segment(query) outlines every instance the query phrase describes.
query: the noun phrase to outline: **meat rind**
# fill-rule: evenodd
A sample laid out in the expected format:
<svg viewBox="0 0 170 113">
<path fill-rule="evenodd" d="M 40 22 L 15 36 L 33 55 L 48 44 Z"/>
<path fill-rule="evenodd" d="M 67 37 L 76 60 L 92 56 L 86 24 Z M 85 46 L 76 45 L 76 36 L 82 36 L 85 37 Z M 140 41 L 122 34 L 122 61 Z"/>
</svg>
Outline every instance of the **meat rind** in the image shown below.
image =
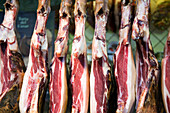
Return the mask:
<svg viewBox="0 0 170 113">
<path fill-rule="evenodd" d="M 50 72 L 50 82 L 49 86 L 50 94 L 50 112 L 53 113 L 65 113 L 66 111 L 68 98 L 68 94 L 67 77 L 67 72 L 66 74 L 67 69 L 66 65 L 66 61 L 68 46 L 68 38 L 69 30 L 70 12 L 71 0 L 62 0 L 60 7 L 60 11 L 59 30 L 58 35 L 55 42 L 55 49 L 51 67 Z"/>
<path fill-rule="evenodd" d="M 23 113 L 41 113 L 42 111 L 43 106 L 44 102 L 48 80 L 47 68 L 48 52 L 48 48 L 47 37 L 45 29 L 48 16 L 50 12 L 49 0 L 39 0 L 39 4 L 37 12 L 37 19 L 32 37 L 31 42 L 30 52 L 29 56 L 29 60 L 27 69 L 25 73 L 22 87 L 21 92 L 19 103 L 20 112 Z"/>
<path fill-rule="evenodd" d="M 96 0 L 95 19 L 95 31 L 92 44 L 92 61 L 90 77 L 90 112 L 93 113 L 106 113 L 108 109 L 107 107 L 110 94 L 111 86 L 111 76 L 110 65 L 108 61 L 106 43 L 106 25 L 109 11 L 108 8 L 108 1 L 106 0 Z"/>
<path fill-rule="evenodd" d="M 19 7 L 18 0 L 7 0 L 5 4 L 4 3 L 5 9 L 5 14 L 3 22 L 0 26 L 0 35 L 1 33 L 0 42 L 0 112 L 3 113 L 18 113 L 19 111 L 19 98 L 22 82 L 25 70 L 25 66 L 21 55 L 18 51 L 19 51 L 18 48 L 17 40 L 15 32 L 15 23 L 17 14 Z"/>
<path fill-rule="evenodd" d="M 78 113 L 76 112 L 83 113 L 87 113 L 88 109 L 89 101 L 89 92 L 90 88 L 89 77 L 88 65 L 87 58 L 87 52 L 85 34 L 85 30 L 86 12 L 85 14 L 86 8 L 86 0 L 76 0 L 75 5 L 74 13 L 75 17 L 75 34 L 72 45 L 71 62 L 71 78 L 70 83 L 71 81 L 72 97 L 72 108 L 71 112 L 74 113 Z"/>
<path fill-rule="evenodd" d="M 159 67 L 158 62 L 154 54 L 150 40 L 149 27 L 148 19 L 149 7 L 150 0 L 138 0 L 137 5 L 137 9 L 135 18 L 133 23 L 132 32 L 132 40 L 133 38 L 136 42 L 136 68 L 137 74 L 136 93 L 136 106 L 137 110 L 136 111 L 137 113 L 144 112 L 150 112 L 159 113 L 163 111 L 162 102 L 160 98 L 161 98 L 161 95 L 159 93 L 160 87 L 158 87 L 159 79 L 160 78 L 159 73 Z"/>
<path fill-rule="evenodd" d="M 117 94 L 118 94 L 117 98 L 117 103 L 118 107 L 116 111 L 118 113 L 127 113 L 132 112 L 133 108 L 134 110 L 135 100 L 135 95 L 136 77 L 136 72 L 135 67 L 132 50 L 130 41 L 131 25 L 131 5 L 129 2 L 127 5 L 123 2 L 126 0 L 122 1 L 121 10 L 122 14 L 121 19 L 121 24 L 119 32 L 119 44 L 116 50 L 114 57 L 114 70 L 115 76 L 117 83 Z"/>
</svg>

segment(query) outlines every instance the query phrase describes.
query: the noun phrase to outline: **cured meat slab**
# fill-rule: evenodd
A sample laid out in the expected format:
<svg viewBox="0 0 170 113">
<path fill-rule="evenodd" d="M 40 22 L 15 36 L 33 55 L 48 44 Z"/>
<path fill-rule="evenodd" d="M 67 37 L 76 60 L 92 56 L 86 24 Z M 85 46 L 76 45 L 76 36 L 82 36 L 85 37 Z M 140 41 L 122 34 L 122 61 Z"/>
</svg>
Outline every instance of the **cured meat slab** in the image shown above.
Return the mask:
<svg viewBox="0 0 170 113">
<path fill-rule="evenodd" d="M 3 22 L 0 26 L 0 71 L 0 113 L 18 113 L 19 109 L 19 96 L 21 88 L 23 78 L 25 69 L 25 67 L 21 54 L 17 51 L 20 51 L 18 49 L 17 38 L 15 32 L 15 23 L 17 14 L 19 7 L 19 5 L 18 0 L 7 0 L 5 4 L 4 3 L 5 9 L 5 14 Z"/>
<path fill-rule="evenodd" d="M 164 57 L 162 61 L 162 66 L 161 64 L 162 68 L 162 74 L 161 78 L 162 88 L 161 86 L 162 90 L 162 95 L 164 103 L 164 108 L 165 106 L 166 113 L 170 113 L 170 86 L 169 81 L 170 83 L 169 79 L 170 81 L 170 29 L 169 32 L 165 46 L 164 53 Z"/>
<path fill-rule="evenodd" d="M 90 79 L 90 112 L 93 113 L 106 113 L 107 111 L 107 105 L 111 88 L 111 77 L 110 66 L 108 60 L 107 54 L 106 37 L 106 25 L 109 12 L 108 4 L 108 0 L 96 0 L 95 17 L 95 31 L 92 44 L 92 61 Z"/>
<path fill-rule="evenodd" d="M 50 1 L 48 0 L 39 0 L 39 4 L 37 12 L 37 18 L 34 30 L 31 41 L 31 44 L 29 58 L 28 66 L 26 71 L 25 74 L 21 91 L 20 99 L 19 103 L 20 111 L 22 113 L 41 113 L 42 111 L 42 107 L 44 102 L 44 98 L 48 81 L 47 76 L 48 78 L 47 71 L 47 56 L 48 48 L 47 37 L 45 29 L 47 20 L 50 10 Z"/>
<path fill-rule="evenodd" d="M 71 112 L 74 113 L 87 113 L 88 109 L 89 97 L 89 92 L 90 88 L 89 81 L 89 75 L 87 59 L 86 45 L 85 32 L 86 10 L 86 0 L 76 0 L 75 3 L 74 16 L 75 14 L 75 34 L 72 45 L 71 62 L 71 81 L 70 79 L 72 90 L 72 108 Z"/>
<path fill-rule="evenodd" d="M 150 0 L 138 0 L 137 2 L 137 6 L 136 15 L 133 23 L 132 32 L 132 40 L 133 38 L 136 42 L 136 70 L 137 74 L 136 93 L 136 105 L 137 109 L 136 112 L 139 113 L 144 113 L 142 112 L 149 113 L 158 113 L 162 112 L 163 107 L 160 100 L 161 96 L 159 93 L 159 91 L 161 91 L 160 87 L 158 87 L 159 80 L 160 74 L 159 76 L 159 71 L 158 62 L 154 54 L 152 46 L 150 41 L 149 28 L 148 17 Z"/>
<path fill-rule="evenodd" d="M 50 71 L 50 82 L 49 86 L 50 94 L 50 112 L 53 113 L 65 113 L 67 105 L 68 97 L 68 93 L 66 71 L 66 60 L 68 47 L 67 42 L 68 44 L 69 25 L 70 17 L 70 12 L 71 0 L 62 0 L 60 7 L 60 12 L 59 10 L 60 15 L 59 26 L 59 30 L 58 35 L 55 42 L 55 47 L 54 56 L 52 60 L 52 63 Z"/>
<path fill-rule="evenodd" d="M 135 95 L 136 75 L 136 71 L 133 56 L 130 40 L 131 40 L 131 35 L 130 37 L 131 29 L 131 5 L 130 3 L 126 3 L 126 0 L 124 0 L 122 1 L 121 10 L 122 14 L 121 19 L 121 24 L 119 32 L 119 44 L 116 50 L 114 57 L 114 70 L 117 86 L 117 103 L 118 107 L 116 111 L 118 113 L 127 113 L 132 112 L 133 109 L 135 104 Z"/>
</svg>

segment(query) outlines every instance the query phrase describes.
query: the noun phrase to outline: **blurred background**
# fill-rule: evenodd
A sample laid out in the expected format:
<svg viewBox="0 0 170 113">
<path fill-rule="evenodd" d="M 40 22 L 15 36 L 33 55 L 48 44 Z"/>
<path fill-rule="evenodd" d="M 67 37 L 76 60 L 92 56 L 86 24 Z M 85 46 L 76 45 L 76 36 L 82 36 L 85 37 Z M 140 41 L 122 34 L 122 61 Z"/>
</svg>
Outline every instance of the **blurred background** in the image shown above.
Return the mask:
<svg viewBox="0 0 170 113">
<path fill-rule="evenodd" d="M 150 37 L 155 54 L 159 62 L 160 63 L 163 56 L 164 47 L 168 34 L 168 27 L 170 27 L 170 0 L 151 0 L 150 7 L 149 23 L 150 25 Z M 20 2 L 20 7 L 19 12 L 17 18 L 16 26 L 17 30 L 17 36 L 20 49 L 21 54 L 22 53 L 24 60 L 26 66 L 27 67 L 30 44 L 30 40 L 33 32 L 36 19 L 36 14 L 37 4 L 38 0 L 19 0 Z M 119 30 L 120 16 L 121 15 L 120 8 L 120 4 L 121 0 L 109 0 L 111 4 L 110 12 L 107 25 L 107 31 L 106 36 L 107 44 L 108 56 L 111 66 L 113 63 L 113 56 L 117 46 L 119 38 L 118 34 Z M 49 47 L 49 66 L 53 56 L 54 48 L 54 41 L 57 35 L 59 22 L 59 12 L 60 4 L 61 0 L 51 0 L 51 12 L 48 19 L 47 26 L 47 34 Z M 94 5 L 95 1 L 91 0 L 87 0 L 87 18 L 85 30 L 85 33 L 87 45 L 87 53 L 89 68 L 90 69 L 91 64 L 91 60 L 92 38 L 93 40 L 95 22 L 94 17 Z M 69 40 L 69 47 L 67 60 L 68 72 L 69 72 L 69 68 L 71 51 L 72 43 L 74 36 L 74 27 L 75 29 L 74 20 L 74 16 L 73 12 L 74 6 L 74 0 L 71 11 L 71 14 Z M 0 3 L 0 22 L 1 24 L 4 16 L 4 8 L 3 4 L 5 3 L 5 0 L 1 0 Z M 136 46 L 134 41 L 132 40 L 131 42 L 134 55 L 135 57 L 135 51 Z M 49 95 L 47 91 L 47 96 L 46 103 L 45 112 L 48 112 L 48 97 Z M 135 7 L 135 5 L 136 1 L 134 0 L 133 2 Z M 132 15 L 132 18 L 134 18 L 134 15 Z M 69 77 L 69 73 L 68 74 Z"/>
</svg>

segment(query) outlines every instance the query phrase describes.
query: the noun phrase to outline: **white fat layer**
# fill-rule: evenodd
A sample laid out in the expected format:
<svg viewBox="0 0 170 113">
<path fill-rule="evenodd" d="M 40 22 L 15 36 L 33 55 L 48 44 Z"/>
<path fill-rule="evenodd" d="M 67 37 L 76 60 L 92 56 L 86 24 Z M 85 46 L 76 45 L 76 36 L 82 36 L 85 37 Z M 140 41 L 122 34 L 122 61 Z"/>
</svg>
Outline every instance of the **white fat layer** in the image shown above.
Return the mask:
<svg viewBox="0 0 170 113">
<path fill-rule="evenodd" d="M 67 52 L 67 41 L 68 41 L 65 37 L 64 40 L 62 42 L 58 41 L 55 43 L 55 53 L 60 54 L 60 57 L 64 57 Z"/>
<path fill-rule="evenodd" d="M 76 18 L 75 21 L 75 36 L 84 36 L 85 30 L 85 24 L 86 18 L 81 16 L 79 19 L 76 17 L 74 18 Z"/>
<path fill-rule="evenodd" d="M 67 91 L 67 83 L 66 72 L 66 68 L 65 61 L 66 63 L 65 58 L 62 62 L 62 66 L 61 69 L 62 67 L 61 74 L 62 86 L 61 91 L 61 95 L 63 95 L 61 99 L 62 104 L 61 102 L 61 109 L 62 107 L 61 112 L 65 112 L 65 108 L 67 104 L 67 98 L 68 98 L 67 94 L 68 96 Z"/>
<path fill-rule="evenodd" d="M 86 53 L 86 41 L 84 33 L 85 31 L 85 20 L 87 20 L 83 17 L 80 17 L 80 19 L 75 18 L 75 34 L 74 39 L 72 45 L 72 55 L 74 55 L 74 57 L 77 57 L 81 54 Z M 80 37 L 80 39 L 75 39 L 78 37 Z"/>
<path fill-rule="evenodd" d="M 146 16 L 146 12 L 147 8 L 145 8 L 146 6 L 145 2 L 140 2 L 137 9 L 139 10 L 137 11 L 139 18 L 137 19 L 143 20 L 142 16 L 143 17 L 144 16 L 145 18 L 146 19 L 148 18 L 146 17 L 145 16 Z M 144 10 L 141 10 L 142 9 Z"/>
<path fill-rule="evenodd" d="M 128 73 L 127 78 L 128 76 L 127 80 L 128 92 L 128 97 L 125 107 L 125 111 L 123 112 L 128 113 L 129 113 L 132 108 L 135 101 L 135 90 L 136 84 L 135 86 L 136 82 L 136 73 L 134 61 L 132 52 L 131 45 L 129 45 L 128 48 L 128 56 L 129 54 L 128 59 L 128 66 L 127 64 Z"/>
<path fill-rule="evenodd" d="M 121 22 L 123 23 L 120 23 L 124 25 L 123 26 L 130 24 L 129 23 L 129 17 L 128 19 L 129 15 L 132 15 L 129 13 L 132 13 L 128 10 L 130 10 L 130 5 L 126 5 L 128 6 L 123 6 L 121 7 L 122 13 L 122 17 Z M 127 33 L 122 33 L 125 34 L 127 35 Z M 129 30 L 129 27 L 125 27 L 128 28 Z M 122 30 L 124 30 L 123 28 Z M 125 17 L 125 18 L 124 19 L 124 17 Z M 121 36 L 120 35 L 120 37 L 121 37 Z"/>
<path fill-rule="evenodd" d="M 92 53 L 93 59 L 100 58 L 106 55 L 107 57 L 107 50 L 105 46 L 106 46 L 106 43 L 104 43 L 100 40 L 97 40 L 94 36 L 93 41 L 93 46 Z"/>
<path fill-rule="evenodd" d="M 1 25 L 0 26 L 0 33 L 1 35 L 0 40 L 6 42 L 6 41 L 8 37 L 8 29 Z"/>
<path fill-rule="evenodd" d="M 18 50 L 18 46 L 16 37 L 14 29 L 15 19 L 15 17 L 16 13 L 14 8 L 17 8 L 15 7 L 12 8 L 14 9 L 8 10 L 6 10 L 5 13 L 4 19 L 2 25 L 0 25 L 0 33 L 1 35 L 0 40 L 6 42 L 6 41 L 10 42 L 8 43 L 9 47 L 10 50 L 14 50 L 16 51 Z"/>
<path fill-rule="evenodd" d="M 106 29 L 105 29 L 107 21 L 107 15 L 104 14 L 101 16 L 96 17 L 95 30 L 95 35 L 94 33 L 92 48 L 93 48 L 92 51 L 92 55 L 93 59 L 100 58 L 104 56 L 107 56 L 107 54 L 106 41 L 102 41 L 105 40 L 106 36 Z M 97 38 L 97 37 L 101 39 L 101 40 L 95 38 Z"/>
<path fill-rule="evenodd" d="M 126 42 L 126 44 L 130 44 L 129 43 L 127 39 L 128 35 L 127 32 L 129 32 L 129 27 L 125 27 L 124 29 L 120 29 L 119 32 L 119 42 L 121 42 L 122 43 L 124 39 Z M 127 24 L 126 23 L 126 25 L 127 25 Z"/>
<path fill-rule="evenodd" d="M 44 42 L 41 47 L 41 50 L 46 50 L 44 51 L 48 50 L 48 44 L 47 39 L 47 35 L 45 35 L 45 39 Z"/>
<path fill-rule="evenodd" d="M 148 24 L 144 24 L 143 30 L 144 34 L 143 42 L 144 40 L 144 42 L 148 42 L 149 34 L 149 28 Z"/>
<path fill-rule="evenodd" d="M 64 31 L 63 28 L 69 24 L 69 19 L 65 18 L 64 19 L 62 18 L 61 17 L 60 21 L 58 35 L 60 37 L 65 37 L 67 33 L 65 29 Z"/>
<path fill-rule="evenodd" d="M 143 37 L 144 38 L 142 38 L 144 42 L 148 42 L 149 40 L 149 31 L 148 16 L 148 12 L 149 6 L 147 2 L 148 1 L 144 1 L 142 0 L 140 1 L 139 1 L 137 9 L 136 17 L 135 18 L 133 24 L 132 38 L 134 39 L 138 39 L 140 38 L 139 33 L 141 33 Z M 142 21 L 141 25 L 142 24 L 140 27 L 138 23 L 140 21 Z"/>
<path fill-rule="evenodd" d="M 47 19 L 49 17 L 46 15 L 42 15 L 38 13 L 37 14 L 37 19 L 33 34 L 31 40 L 31 46 L 32 46 L 36 49 L 40 49 L 40 47 L 42 51 L 44 50 L 46 51 L 48 49 L 47 36 L 45 28 Z M 47 9 L 47 13 L 48 15 L 48 11 Z"/>
<path fill-rule="evenodd" d="M 165 108 L 166 112 L 167 113 L 169 113 L 167 101 L 167 95 L 169 99 L 170 97 L 170 92 L 169 92 L 165 83 L 165 81 L 166 77 L 165 79 L 167 71 L 166 73 L 165 71 L 166 66 L 165 68 L 165 66 L 167 62 L 165 61 L 168 59 L 164 58 L 162 61 L 162 72 L 161 83 L 162 87 L 161 85 L 162 89 L 161 87 L 162 91 L 162 95 Z"/>
<path fill-rule="evenodd" d="M 74 40 L 72 46 L 72 55 L 74 55 L 74 57 L 78 57 L 81 53 L 82 54 L 86 53 L 86 43 L 85 36 L 82 36 L 80 39 L 80 41 Z"/>
<path fill-rule="evenodd" d="M 149 31 L 148 16 L 148 8 L 145 7 L 148 7 L 147 2 L 141 1 L 140 2 L 138 6 L 138 10 L 137 8 L 138 12 L 137 10 L 138 13 L 136 17 L 134 18 L 138 18 L 136 19 L 144 21 L 144 24 L 142 29 L 144 34 L 144 39 L 143 37 L 144 42 L 148 42 L 149 35 Z M 139 30 L 138 26 L 137 29 Z M 138 25 L 137 23 L 136 25 Z"/>
<path fill-rule="evenodd" d="M 85 113 L 87 113 L 88 109 L 88 105 L 89 95 L 89 79 L 88 75 L 89 77 L 87 66 L 87 61 L 88 60 L 84 59 L 85 60 L 84 69 L 82 76 L 80 80 L 81 82 L 81 86 L 83 94 L 83 98 L 84 100 L 81 107 L 83 107 L 81 109 L 82 111 L 80 112 Z"/>
<path fill-rule="evenodd" d="M 45 33 L 45 36 L 38 36 L 36 31 L 35 33 L 34 31 L 31 41 L 31 45 L 32 45 L 37 48 L 38 47 L 40 46 L 42 51 L 44 50 L 47 51 L 48 49 L 47 35 Z"/>
<path fill-rule="evenodd" d="M 119 41 L 119 45 L 120 44 L 115 53 L 116 59 L 114 60 L 117 61 L 117 58 L 119 57 L 117 57 L 120 52 L 121 48 L 120 48 L 122 45 L 123 39 L 122 37 Z M 115 73 L 115 77 L 119 76 L 118 75 L 117 68 L 117 64 L 118 66 L 117 62 L 115 62 L 115 71 L 114 69 Z M 120 93 L 121 93 L 121 92 L 120 91 Z"/>
<path fill-rule="evenodd" d="M 26 92 L 30 92 L 30 88 L 28 86 L 27 88 L 29 76 L 28 77 L 29 73 L 30 69 L 31 71 L 31 66 L 33 65 L 29 65 L 32 63 L 29 63 L 28 66 L 27 71 L 25 73 L 23 80 L 23 82 L 21 90 L 19 104 L 20 112 L 22 113 L 26 113 L 26 109 L 27 105 L 26 106 L 27 100 L 27 98 L 29 93 Z"/>
<path fill-rule="evenodd" d="M 116 59 L 114 60 L 117 61 L 117 57 L 120 52 L 120 47 L 121 45 L 119 45 L 119 47 L 117 49 L 115 53 Z M 115 68 L 114 72 L 115 70 L 114 74 L 115 72 L 115 77 L 119 76 L 118 75 L 117 68 L 117 64 L 118 66 L 117 62 L 116 61 L 115 63 Z M 120 40 L 119 44 L 121 44 L 122 44 L 122 41 L 124 40 Z M 121 92 L 120 91 L 120 93 L 121 93 Z"/>
<path fill-rule="evenodd" d="M 104 61 L 103 59 L 102 63 L 102 67 L 104 76 L 106 77 L 108 70 L 110 70 L 110 68 L 108 64 L 109 63 L 104 62 L 107 61 L 107 57 L 105 57 L 103 56 Z"/>
<path fill-rule="evenodd" d="M 94 90 L 95 86 L 95 79 L 93 71 L 94 66 L 93 61 L 91 66 L 92 68 L 91 67 L 90 81 L 90 113 L 96 113 L 97 111 L 96 112 L 97 104 L 95 97 L 95 91 L 94 93 L 95 89 Z"/>
<path fill-rule="evenodd" d="M 8 41 L 9 49 L 14 51 L 18 51 L 18 46 L 16 37 L 14 29 L 10 29 L 9 31 L 9 29 L 4 27 L 5 26 L 0 25 L 0 35 L 1 33 L 0 41 L 6 42 L 7 41 Z"/>
<path fill-rule="evenodd" d="M 63 27 L 67 26 L 68 29 L 69 25 L 68 27 L 69 23 L 69 19 L 67 18 L 63 18 L 65 19 L 61 18 L 60 21 L 59 26 L 59 30 L 58 35 L 56 39 L 55 46 L 55 51 L 58 55 L 59 53 L 61 57 L 64 57 L 67 52 L 67 47 L 68 37 L 68 33 L 67 35 L 68 31 L 63 29 L 66 29 Z M 62 41 L 59 40 L 57 41 L 58 38 L 64 38 L 64 40 Z"/>
<path fill-rule="evenodd" d="M 42 16 L 38 14 L 37 15 L 37 22 L 38 20 L 37 29 L 35 30 L 37 33 L 41 33 L 44 32 L 44 29 L 46 25 L 46 22 L 47 18 L 46 20 L 47 16 Z"/>
<path fill-rule="evenodd" d="M 2 24 L 6 27 L 10 29 L 12 29 L 14 24 L 15 18 L 14 20 L 15 16 L 14 10 L 9 10 L 7 11 L 6 9 L 4 19 Z"/>
<path fill-rule="evenodd" d="M 12 50 L 17 51 L 18 47 L 16 36 L 14 30 L 10 30 L 8 33 L 8 37 L 9 49 Z M 13 44 L 13 42 L 14 42 L 14 43 Z"/>
</svg>

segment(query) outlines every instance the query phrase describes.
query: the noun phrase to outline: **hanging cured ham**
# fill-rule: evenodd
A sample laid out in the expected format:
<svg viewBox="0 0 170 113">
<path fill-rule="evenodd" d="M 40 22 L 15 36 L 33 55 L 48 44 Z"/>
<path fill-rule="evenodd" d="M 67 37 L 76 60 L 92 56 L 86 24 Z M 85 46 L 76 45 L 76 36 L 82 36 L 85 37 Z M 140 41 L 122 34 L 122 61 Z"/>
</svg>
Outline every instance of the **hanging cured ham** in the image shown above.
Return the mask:
<svg viewBox="0 0 170 113">
<path fill-rule="evenodd" d="M 96 0 L 95 17 L 95 31 L 92 44 L 92 62 L 90 78 L 90 112 L 93 113 L 106 113 L 107 111 L 107 105 L 111 88 L 111 77 L 110 66 L 108 60 L 107 54 L 106 37 L 106 25 L 109 12 L 108 4 L 108 0 Z"/>
<path fill-rule="evenodd" d="M 17 39 L 15 32 L 15 25 L 16 17 L 19 7 L 19 5 L 18 0 L 7 0 L 5 4 L 4 3 L 5 9 L 5 14 L 3 22 L 0 26 L 0 35 L 1 33 L 0 40 L 0 113 L 18 113 L 19 109 L 19 96 L 21 88 L 23 78 L 25 69 L 25 67 L 21 54 L 19 53 Z"/>
<path fill-rule="evenodd" d="M 50 93 L 50 112 L 53 113 L 65 113 L 67 105 L 68 95 L 67 81 L 66 74 L 66 60 L 68 45 L 68 40 L 69 28 L 70 12 L 71 0 L 62 0 L 60 7 L 60 12 L 59 10 L 60 15 L 59 26 L 59 30 L 58 35 L 56 39 L 55 44 L 54 58 L 53 58 L 51 67 L 50 72 L 50 83 L 49 87 Z"/>
<path fill-rule="evenodd" d="M 88 109 L 89 97 L 89 89 L 90 91 L 89 82 L 89 75 L 87 57 L 86 47 L 85 30 L 86 12 L 86 0 L 76 0 L 75 3 L 74 16 L 75 14 L 75 34 L 72 45 L 71 62 L 71 80 L 70 80 L 72 88 L 72 113 L 87 113 Z"/>
<path fill-rule="evenodd" d="M 114 71 L 117 84 L 117 103 L 118 107 L 116 112 L 119 113 L 127 113 L 132 112 L 133 109 L 135 104 L 135 92 L 136 76 L 136 72 L 135 67 L 132 50 L 130 41 L 131 39 L 130 32 L 131 34 L 131 7 L 130 3 L 127 3 L 126 0 L 124 0 L 122 1 L 121 10 L 122 14 L 121 19 L 121 23 L 119 33 L 119 44 L 115 53 L 114 58 Z"/>
<path fill-rule="evenodd" d="M 166 113 L 170 113 L 170 87 L 169 83 L 170 77 L 169 79 L 170 75 L 170 29 L 169 32 L 166 44 L 165 45 L 164 53 L 164 57 L 162 61 L 162 75 L 161 79 L 162 87 L 161 86 L 162 90 L 162 94 L 165 108 L 166 112 Z"/>
<path fill-rule="evenodd" d="M 42 108 L 44 101 L 44 97 L 46 92 L 47 80 L 48 82 L 47 76 L 48 78 L 47 71 L 47 56 L 48 48 L 47 37 L 45 29 L 47 20 L 50 10 L 50 1 L 48 0 L 39 0 L 39 4 L 37 12 L 37 18 L 34 30 L 31 41 L 31 44 L 29 58 L 28 66 L 26 71 L 25 74 L 21 91 L 20 99 L 19 103 L 20 111 L 22 113 L 40 113 L 42 112 Z"/>
<path fill-rule="evenodd" d="M 137 9 L 136 14 L 133 25 L 132 30 L 132 40 L 133 38 L 136 42 L 136 70 L 137 74 L 136 91 L 136 105 L 137 109 L 136 112 L 139 113 L 160 113 L 162 108 L 160 99 L 159 90 L 160 90 L 158 86 L 159 77 L 159 73 L 158 62 L 154 54 L 152 46 L 150 40 L 149 30 L 148 15 L 150 0 L 138 0 L 137 3 Z"/>
</svg>

